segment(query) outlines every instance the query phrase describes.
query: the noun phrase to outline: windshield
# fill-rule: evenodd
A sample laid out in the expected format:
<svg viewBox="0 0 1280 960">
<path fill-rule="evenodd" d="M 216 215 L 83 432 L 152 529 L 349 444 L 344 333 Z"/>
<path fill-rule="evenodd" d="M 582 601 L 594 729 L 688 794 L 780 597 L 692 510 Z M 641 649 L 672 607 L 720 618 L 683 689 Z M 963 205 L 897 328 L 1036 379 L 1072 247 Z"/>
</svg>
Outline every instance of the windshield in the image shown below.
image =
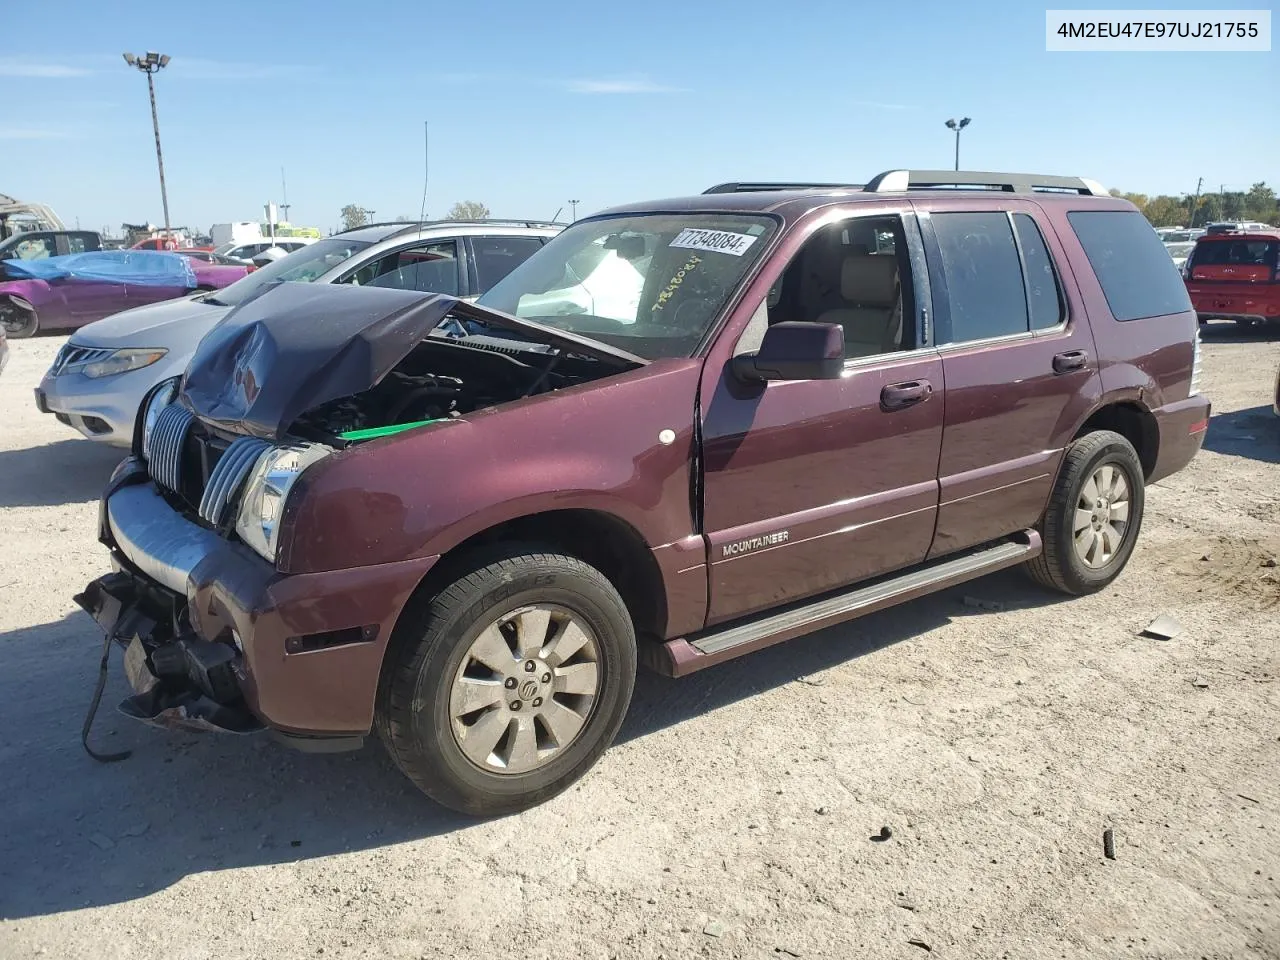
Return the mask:
<svg viewBox="0 0 1280 960">
<path fill-rule="evenodd" d="M 1184 258 L 1194 249 L 1195 245 L 1193 242 L 1185 242 L 1181 243 L 1167 243 L 1166 247 L 1172 258 Z"/>
<path fill-rule="evenodd" d="M 249 297 L 264 285 L 277 281 L 292 281 L 311 282 L 371 244 L 367 242 L 348 239 L 329 238 L 306 245 L 204 298 L 204 302 L 217 305 L 236 306 Z"/>
<path fill-rule="evenodd" d="M 731 295 L 763 251 L 777 224 L 771 217 L 740 214 L 659 214 L 616 217 L 582 222 L 562 232 L 477 300 L 480 305 L 598 340 L 648 359 L 691 355 L 724 308 Z"/>
</svg>

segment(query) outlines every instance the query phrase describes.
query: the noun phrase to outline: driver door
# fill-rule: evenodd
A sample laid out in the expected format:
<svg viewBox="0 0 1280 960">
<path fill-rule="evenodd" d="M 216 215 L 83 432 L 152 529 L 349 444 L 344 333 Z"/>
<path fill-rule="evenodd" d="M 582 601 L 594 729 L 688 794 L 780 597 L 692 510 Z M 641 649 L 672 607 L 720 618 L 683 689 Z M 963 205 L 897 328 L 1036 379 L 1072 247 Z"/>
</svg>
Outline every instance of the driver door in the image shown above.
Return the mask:
<svg viewBox="0 0 1280 960">
<path fill-rule="evenodd" d="M 792 242 L 789 262 L 780 252 L 753 289 L 771 283 L 772 294 L 741 305 L 753 314 L 734 352 L 754 350 L 767 325 L 780 320 L 835 322 L 846 328 L 846 363 L 841 379 L 743 384 L 730 373 L 728 357 L 708 361 L 702 387 L 704 472 L 703 527 L 709 548 L 709 626 L 924 561 L 932 541 L 938 506 L 938 462 L 943 433 L 942 362 L 928 337 L 920 305 L 928 303 L 928 281 L 917 224 L 906 204 L 885 204 L 862 216 L 827 217 Z"/>
</svg>

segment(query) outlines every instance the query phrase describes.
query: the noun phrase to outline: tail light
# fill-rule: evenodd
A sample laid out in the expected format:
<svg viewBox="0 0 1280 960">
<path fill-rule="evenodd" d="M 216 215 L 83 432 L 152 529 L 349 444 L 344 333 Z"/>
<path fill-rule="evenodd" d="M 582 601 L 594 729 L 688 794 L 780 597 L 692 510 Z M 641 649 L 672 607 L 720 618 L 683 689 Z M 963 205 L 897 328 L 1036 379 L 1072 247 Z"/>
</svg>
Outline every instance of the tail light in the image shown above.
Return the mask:
<svg viewBox="0 0 1280 960">
<path fill-rule="evenodd" d="M 1189 392 L 1189 397 L 1197 396 L 1200 392 L 1201 358 L 1201 341 L 1198 325 L 1194 337 L 1193 361 Z"/>
</svg>

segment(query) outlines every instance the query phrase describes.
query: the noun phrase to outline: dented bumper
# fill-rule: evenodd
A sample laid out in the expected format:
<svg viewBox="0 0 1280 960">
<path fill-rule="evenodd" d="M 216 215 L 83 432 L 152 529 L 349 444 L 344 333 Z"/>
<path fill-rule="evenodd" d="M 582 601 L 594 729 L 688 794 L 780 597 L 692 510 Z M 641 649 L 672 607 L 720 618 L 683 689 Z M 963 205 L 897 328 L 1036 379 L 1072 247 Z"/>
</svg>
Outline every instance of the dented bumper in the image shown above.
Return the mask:
<svg viewBox="0 0 1280 960">
<path fill-rule="evenodd" d="M 377 684 L 388 639 L 399 613 L 435 557 L 314 574 L 284 575 L 248 548 L 177 512 L 149 483 L 141 463 L 129 460 L 118 469 L 104 496 L 100 512 L 100 539 L 112 550 L 114 573 L 93 582 L 75 599 L 126 652 L 126 667 L 136 694 L 120 706 L 125 713 L 157 723 L 243 732 L 268 727 L 300 746 L 326 750 L 326 744 L 354 745 L 371 730 Z"/>
</svg>

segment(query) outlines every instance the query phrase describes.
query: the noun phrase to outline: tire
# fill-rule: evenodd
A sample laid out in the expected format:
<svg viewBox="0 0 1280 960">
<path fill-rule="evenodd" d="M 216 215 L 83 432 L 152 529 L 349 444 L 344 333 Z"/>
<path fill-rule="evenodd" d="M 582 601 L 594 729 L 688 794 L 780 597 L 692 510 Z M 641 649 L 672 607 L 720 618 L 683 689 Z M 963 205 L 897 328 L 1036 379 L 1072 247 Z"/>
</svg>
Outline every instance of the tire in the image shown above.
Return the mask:
<svg viewBox="0 0 1280 960">
<path fill-rule="evenodd" d="M 34 336 L 39 328 L 38 316 L 33 309 L 26 309 L 19 306 L 11 300 L 0 301 L 0 323 L 3 327 L 5 336 L 10 339 L 24 339 Z"/>
<path fill-rule="evenodd" d="M 375 726 L 397 767 L 431 799 L 456 811 L 477 816 L 503 815 L 530 808 L 562 792 L 586 772 L 613 741 L 629 704 L 636 675 L 636 644 L 633 624 L 623 601 L 605 575 L 580 560 L 526 545 L 508 545 L 459 569 L 462 574 L 438 592 L 418 597 L 409 605 L 395 628 L 380 686 Z M 489 670 L 474 654 L 482 646 L 487 657 L 504 656 L 482 639 L 495 634 L 507 636 L 508 673 Z M 541 631 L 547 645 L 531 660 L 520 636 L 526 622 L 536 625 L 546 609 L 552 618 Z M 559 690 L 568 671 L 586 671 L 596 689 L 591 699 Z M 589 640 L 558 665 L 555 649 L 572 622 Z M 459 705 L 471 702 L 459 691 L 480 689 L 498 700 L 471 714 L 458 715 Z M 576 732 L 560 744 L 547 718 L 561 725 L 566 702 L 574 704 Z M 505 729 L 490 753 L 482 748 L 491 729 Z M 516 750 L 522 744 L 521 758 L 537 757 L 532 768 L 521 771 Z M 485 756 L 483 762 L 464 753 L 464 741 Z M 495 767 L 505 749 L 510 769 Z M 542 682 L 545 699 L 528 690 Z M 526 665 L 537 662 L 537 670 L 524 672 Z"/>
<path fill-rule="evenodd" d="M 1133 550 L 1140 531 L 1145 502 L 1144 473 L 1136 452 L 1127 439 L 1115 432 L 1104 430 L 1090 433 L 1072 442 L 1068 447 L 1047 508 L 1038 527 L 1043 543 L 1043 552 L 1025 566 L 1033 580 L 1047 587 L 1072 595 L 1080 595 L 1096 592 L 1107 586 L 1122 572 Z M 1121 500 L 1116 496 L 1115 505 L 1095 511 L 1078 511 L 1086 486 L 1092 479 L 1097 490 L 1096 474 L 1104 467 L 1111 467 L 1120 472 L 1128 488 L 1126 516 L 1118 545 L 1105 549 L 1107 540 L 1111 540 L 1105 517 L 1119 517 Z M 1077 547 L 1076 518 L 1089 525 L 1081 529 L 1081 549 L 1092 543 L 1095 551 L 1090 559 L 1083 558 Z M 1110 524 L 1109 531 L 1120 529 L 1116 520 Z M 1094 535 L 1100 532 L 1106 535 L 1100 543 Z M 1099 518 L 1104 518 L 1100 531 Z"/>
</svg>

